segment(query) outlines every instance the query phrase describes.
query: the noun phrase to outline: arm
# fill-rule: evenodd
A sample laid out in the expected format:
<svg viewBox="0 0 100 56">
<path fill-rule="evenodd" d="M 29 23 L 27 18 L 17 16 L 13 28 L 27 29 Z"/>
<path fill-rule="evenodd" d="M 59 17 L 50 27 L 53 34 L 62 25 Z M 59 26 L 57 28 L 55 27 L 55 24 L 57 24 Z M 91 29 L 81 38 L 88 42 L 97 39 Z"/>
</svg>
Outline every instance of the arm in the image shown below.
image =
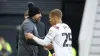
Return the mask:
<svg viewBox="0 0 100 56">
<path fill-rule="evenodd" d="M 30 32 L 30 33 L 34 34 L 33 30 L 33 26 L 32 22 L 25 22 L 23 25 L 24 35 L 24 37 L 26 33 Z M 27 40 L 26 38 L 26 43 L 34 45 L 39 45 L 37 43 L 30 39 L 31 40 Z"/>
<path fill-rule="evenodd" d="M 34 37 L 33 40 L 40 45 L 44 46 L 48 46 L 46 45 L 50 44 L 51 40 L 47 37 L 44 38 L 46 39 L 39 39 L 38 37 Z"/>
<path fill-rule="evenodd" d="M 31 22 L 26 22 L 22 25 L 24 26 L 22 27 L 24 31 L 24 35 L 29 32 L 33 34 L 32 30 L 33 32 L 33 26 Z"/>
<path fill-rule="evenodd" d="M 50 43 L 54 38 L 56 36 L 56 32 L 55 29 L 54 29 L 51 27 L 47 35 L 46 35 L 45 39 L 40 39 L 32 34 L 31 33 L 27 33 L 26 36 L 27 39 L 32 39 L 36 42 L 41 45 L 46 46 L 49 44 L 50 44 Z"/>
</svg>

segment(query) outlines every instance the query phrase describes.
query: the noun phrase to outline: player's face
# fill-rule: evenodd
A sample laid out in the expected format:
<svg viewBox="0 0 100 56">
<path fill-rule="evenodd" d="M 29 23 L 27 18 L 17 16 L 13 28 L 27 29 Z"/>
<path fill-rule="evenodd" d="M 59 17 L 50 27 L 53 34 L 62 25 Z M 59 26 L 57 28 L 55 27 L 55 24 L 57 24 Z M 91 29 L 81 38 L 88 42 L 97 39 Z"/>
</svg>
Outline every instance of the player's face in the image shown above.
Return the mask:
<svg viewBox="0 0 100 56">
<path fill-rule="evenodd" d="M 34 16 L 34 17 L 37 22 L 40 22 L 42 15 L 43 14 L 39 13 Z"/>
<path fill-rule="evenodd" d="M 56 21 L 55 23 L 55 17 L 54 17 L 50 15 L 49 16 L 49 21 L 51 25 L 55 25 Z"/>
</svg>

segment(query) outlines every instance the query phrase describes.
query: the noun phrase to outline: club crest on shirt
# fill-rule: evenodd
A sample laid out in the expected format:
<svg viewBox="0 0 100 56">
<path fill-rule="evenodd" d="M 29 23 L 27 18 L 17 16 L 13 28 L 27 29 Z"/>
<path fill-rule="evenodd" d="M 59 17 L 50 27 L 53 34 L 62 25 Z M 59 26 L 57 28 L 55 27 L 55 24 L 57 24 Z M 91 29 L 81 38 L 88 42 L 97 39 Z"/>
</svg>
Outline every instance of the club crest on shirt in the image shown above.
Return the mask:
<svg viewBox="0 0 100 56">
<path fill-rule="evenodd" d="M 53 32 L 53 30 L 49 30 L 48 35 L 51 35 Z"/>
</svg>

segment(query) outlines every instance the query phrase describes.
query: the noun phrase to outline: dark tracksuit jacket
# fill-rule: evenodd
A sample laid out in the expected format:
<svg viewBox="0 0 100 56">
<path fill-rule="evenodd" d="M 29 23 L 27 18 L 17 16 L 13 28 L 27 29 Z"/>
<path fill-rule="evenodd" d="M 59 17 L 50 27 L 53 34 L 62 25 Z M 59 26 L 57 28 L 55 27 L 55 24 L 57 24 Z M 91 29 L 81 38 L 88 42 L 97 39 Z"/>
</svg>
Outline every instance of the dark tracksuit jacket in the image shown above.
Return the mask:
<svg viewBox="0 0 100 56">
<path fill-rule="evenodd" d="M 38 45 L 37 43 L 32 40 L 26 40 L 24 35 L 26 34 L 24 33 L 30 32 L 34 34 L 36 36 L 40 38 L 40 37 L 45 38 L 42 36 L 45 36 L 46 32 L 46 30 L 45 25 L 41 22 L 37 23 L 31 18 L 29 18 L 25 20 L 24 21 L 21 26 L 20 29 L 21 29 L 19 33 L 18 47 L 18 56 L 48 56 L 48 52 L 44 50 L 43 46 Z M 35 24 L 36 28 L 34 26 Z M 36 30 L 37 27 L 37 32 Z"/>
</svg>

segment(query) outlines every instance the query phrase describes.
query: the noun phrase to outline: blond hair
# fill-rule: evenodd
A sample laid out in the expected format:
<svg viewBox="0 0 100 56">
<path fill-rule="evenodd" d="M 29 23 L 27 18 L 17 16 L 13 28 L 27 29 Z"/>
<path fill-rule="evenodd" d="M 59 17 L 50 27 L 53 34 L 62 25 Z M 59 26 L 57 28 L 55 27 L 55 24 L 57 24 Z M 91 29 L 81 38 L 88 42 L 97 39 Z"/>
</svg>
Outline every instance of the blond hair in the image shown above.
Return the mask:
<svg viewBox="0 0 100 56">
<path fill-rule="evenodd" d="M 50 12 L 51 17 L 56 16 L 60 18 L 62 18 L 62 14 L 63 15 L 60 9 L 55 9 Z"/>
</svg>

